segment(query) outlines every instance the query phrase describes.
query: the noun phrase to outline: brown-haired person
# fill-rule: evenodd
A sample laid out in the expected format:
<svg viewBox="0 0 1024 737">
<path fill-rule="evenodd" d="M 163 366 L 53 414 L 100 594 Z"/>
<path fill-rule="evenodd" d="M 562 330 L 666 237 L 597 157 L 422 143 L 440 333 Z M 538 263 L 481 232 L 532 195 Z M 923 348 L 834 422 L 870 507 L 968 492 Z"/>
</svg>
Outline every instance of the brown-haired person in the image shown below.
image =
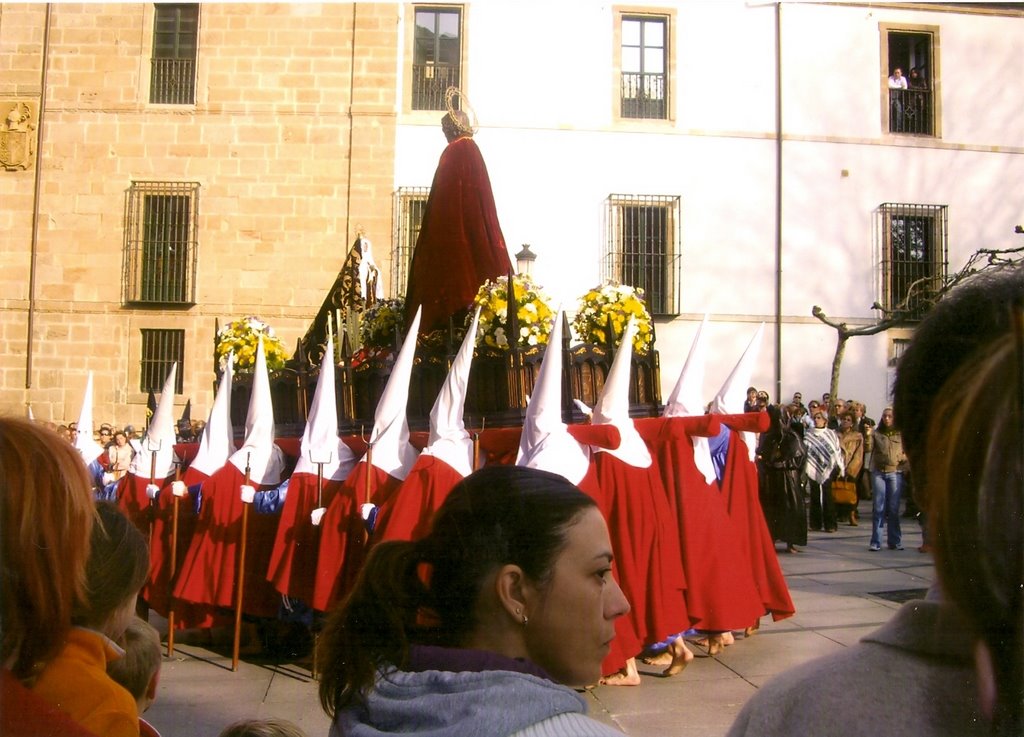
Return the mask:
<svg viewBox="0 0 1024 737">
<path fill-rule="evenodd" d="M 431 532 L 419 541 L 389 541 L 374 546 L 351 594 L 329 619 L 322 636 L 319 657 L 324 664 L 320 685 L 320 702 L 334 721 L 331 734 L 369 733 L 386 725 L 388 733 L 417 732 L 428 722 L 437 734 L 542 735 L 622 735 L 585 715 L 585 701 L 569 687 L 596 683 L 615 632 L 615 620 L 630 609 L 612 574 L 612 549 L 607 527 L 595 502 L 562 476 L 519 466 L 489 466 L 468 476 L 455 487 L 437 512 Z"/>
<path fill-rule="evenodd" d="M 162 653 L 159 633 L 147 622 L 136 616 L 129 624 L 124 633 L 122 641 L 124 656 L 107 664 L 107 673 L 117 683 L 124 687 L 135 699 L 139 716 L 141 737 L 158 737 L 159 733 L 140 716 L 155 702 L 162 659 Z"/>
<path fill-rule="evenodd" d="M 85 576 L 90 536 L 95 517 L 89 475 L 78 451 L 51 429 L 25 419 L 0 417 L 0 554 L 4 569 L 0 581 L 0 628 L 2 648 L 2 680 L 0 684 L 0 734 L 8 736 L 50 734 L 74 735 L 91 734 L 53 705 L 27 690 L 43 667 L 59 653 L 72 623 L 72 611 L 85 597 Z"/>
<path fill-rule="evenodd" d="M 926 488 L 930 536 L 942 592 L 966 619 L 974 638 L 973 650 L 981 709 L 1001 734 L 1020 734 L 1024 723 L 1024 594 L 1024 420 L 1024 344 L 1019 336 L 1005 335 L 952 377 L 934 410 L 927 437 L 931 461 Z M 978 406 L 986 406 L 986 412 L 976 412 Z"/>
<path fill-rule="evenodd" d="M 105 737 L 134 737 L 139 735 L 139 718 L 135 698 L 106 674 L 107 663 L 122 656 L 124 652 L 117 644 L 135 615 L 136 598 L 148 574 L 148 550 L 145 538 L 114 503 L 101 502 L 96 505 L 97 518 L 90 537 L 90 551 L 86 569 L 86 597 L 72 610 L 72 628 L 65 634 L 63 646 L 59 653 L 46 664 L 32 687 L 35 693 L 57 705 L 77 722 Z"/>
<path fill-rule="evenodd" d="M 1024 302 L 1024 270 L 1018 268 L 970 280 L 937 305 L 919 326 L 897 369 L 893 403 L 905 422 L 904 443 L 933 532 L 938 581 L 926 599 L 905 603 L 889 623 L 841 653 L 813 661 L 769 681 L 744 707 L 729 735 L 829 734 L 841 723 L 843 735 L 913 734 L 919 737 L 1021 734 L 1024 657 L 1024 557 L 1024 416 L 1022 327 L 1014 333 L 1009 305 Z M 880 675 L 899 673 L 899 689 L 880 683 Z"/>
</svg>

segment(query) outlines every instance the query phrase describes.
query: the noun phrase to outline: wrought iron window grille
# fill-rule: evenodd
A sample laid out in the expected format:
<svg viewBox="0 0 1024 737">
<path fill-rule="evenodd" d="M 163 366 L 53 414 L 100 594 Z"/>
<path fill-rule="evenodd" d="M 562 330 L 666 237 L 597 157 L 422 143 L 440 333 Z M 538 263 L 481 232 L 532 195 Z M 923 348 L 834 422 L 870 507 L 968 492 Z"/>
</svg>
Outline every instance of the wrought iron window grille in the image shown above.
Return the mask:
<svg viewBox="0 0 1024 737">
<path fill-rule="evenodd" d="M 198 182 L 153 182 L 133 182 L 126 196 L 125 231 L 123 274 L 123 297 L 126 304 L 142 304 L 191 307 L 195 302 L 195 283 L 197 262 Z"/>
<path fill-rule="evenodd" d="M 157 392 L 161 390 L 173 364 L 178 363 L 175 391 L 179 396 L 183 390 L 185 333 L 184 329 L 145 329 L 140 330 L 142 343 L 139 390 L 145 392 L 152 391 Z"/>
<path fill-rule="evenodd" d="M 606 222 L 607 245 L 601 267 L 602 280 L 613 281 L 643 289 L 648 310 L 654 315 L 667 316 L 679 314 L 681 288 L 680 197 L 672 196 L 611 194 L 606 202 Z"/>
</svg>

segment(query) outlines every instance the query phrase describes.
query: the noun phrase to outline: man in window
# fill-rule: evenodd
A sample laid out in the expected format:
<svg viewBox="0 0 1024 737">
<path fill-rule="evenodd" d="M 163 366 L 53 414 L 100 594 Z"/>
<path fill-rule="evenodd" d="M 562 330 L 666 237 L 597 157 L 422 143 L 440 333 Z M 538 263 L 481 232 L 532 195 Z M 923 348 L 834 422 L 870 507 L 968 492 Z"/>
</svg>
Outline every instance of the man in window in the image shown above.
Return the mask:
<svg viewBox="0 0 1024 737">
<path fill-rule="evenodd" d="M 888 80 L 888 84 L 890 99 L 891 129 L 901 133 L 904 129 L 904 97 L 908 88 L 907 80 L 902 74 L 902 69 L 896 66 Z"/>
</svg>

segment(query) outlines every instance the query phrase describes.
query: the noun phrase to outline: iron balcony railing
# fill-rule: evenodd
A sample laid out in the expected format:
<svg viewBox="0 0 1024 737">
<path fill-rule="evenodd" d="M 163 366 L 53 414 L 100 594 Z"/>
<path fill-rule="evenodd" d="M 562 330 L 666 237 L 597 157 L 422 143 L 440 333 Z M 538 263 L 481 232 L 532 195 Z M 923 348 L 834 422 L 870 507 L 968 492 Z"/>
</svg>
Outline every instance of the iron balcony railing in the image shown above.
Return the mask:
<svg viewBox="0 0 1024 737">
<path fill-rule="evenodd" d="M 626 118 L 651 119 L 667 119 L 666 74 L 656 74 L 624 72 L 621 78 L 621 117 Z"/>
<path fill-rule="evenodd" d="M 445 92 L 450 86 L 460 87 L 460 67 L 456 65 L 429 63 L 425 64 L 414 64 L 412 70 L 412 110 L 446 110 Z"/>
<path fill-rule="evenodd" d="M 894 133 L 924 135 L 933 135 L 933 99 L 931 90 L 923 88 L 912 89 L 889 89 L 889 132 Z"/>
<path fill-rule="evenodd" d="M 165 58 L 153 58 L 152 63 L 150 102 L 154 104 L 195 104 L 195 59 Z"/>
</svg>

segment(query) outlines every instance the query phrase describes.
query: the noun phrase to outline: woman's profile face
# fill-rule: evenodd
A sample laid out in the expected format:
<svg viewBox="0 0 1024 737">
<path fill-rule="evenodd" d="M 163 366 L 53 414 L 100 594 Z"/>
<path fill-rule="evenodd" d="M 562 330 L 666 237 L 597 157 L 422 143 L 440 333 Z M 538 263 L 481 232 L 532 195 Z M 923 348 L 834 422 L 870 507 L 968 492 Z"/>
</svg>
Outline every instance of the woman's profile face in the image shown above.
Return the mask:
<svg viewBox="0 0 1024 737">
<path fill-rule="evenodd" d="M 596 507 L 584 511 L 567 533 L 567 543 L 553 566 L 550 579 L 539 593 L 538 603 L 532 606 L 524 633 L 530 659 L 542 667 L 558 682 L 571 686 L 582 686 L 596 683 L 601 675 L 601 663 L 606 656 L 615 633 L 615 620 L 629 611 L 629 604 L 611 572 L 612 550 L 605 521 Z"/>
</svg>

